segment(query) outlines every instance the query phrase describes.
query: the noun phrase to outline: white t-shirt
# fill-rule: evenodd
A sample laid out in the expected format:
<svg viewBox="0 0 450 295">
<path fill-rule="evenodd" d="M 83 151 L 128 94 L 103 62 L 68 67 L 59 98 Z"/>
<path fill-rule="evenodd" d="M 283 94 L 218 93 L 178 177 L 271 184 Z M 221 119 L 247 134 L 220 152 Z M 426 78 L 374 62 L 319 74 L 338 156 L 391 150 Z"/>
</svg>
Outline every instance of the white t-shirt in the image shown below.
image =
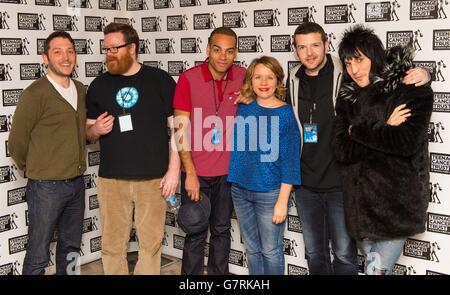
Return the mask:
<svg viewBox="0 0 450 295">
<path fill-rule="evenodd" d="M 68 88 L 65 88 L 58 83 L 54 80 L 48 75 L 46 77 L 64 99 L 69 103 L 70 103 L 72 107 L 76 110 L 77 110 L 77 97 L 78 99 L 77 91 L 76 87 L 72 79 L 70 79 L 70 83 Z"/>
</svg>

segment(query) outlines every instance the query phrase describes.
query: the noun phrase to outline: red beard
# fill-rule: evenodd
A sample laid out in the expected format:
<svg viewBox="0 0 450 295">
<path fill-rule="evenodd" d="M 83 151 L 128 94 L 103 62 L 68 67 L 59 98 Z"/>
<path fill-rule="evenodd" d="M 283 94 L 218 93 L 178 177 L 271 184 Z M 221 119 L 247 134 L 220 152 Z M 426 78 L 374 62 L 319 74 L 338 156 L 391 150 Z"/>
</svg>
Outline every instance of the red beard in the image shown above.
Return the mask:
<svg viewBox="0 0 450 295">
<path fill-rule="evenodd" d="M 131 67 L 133 63 L 133 60 L 130 54 L 126 53 L 122 58 L 112 57 L 106 57 L 106 64 L 108 68 L 109 73 L 113 75 L 118 75 L 126 73 Z"/>
</svg>

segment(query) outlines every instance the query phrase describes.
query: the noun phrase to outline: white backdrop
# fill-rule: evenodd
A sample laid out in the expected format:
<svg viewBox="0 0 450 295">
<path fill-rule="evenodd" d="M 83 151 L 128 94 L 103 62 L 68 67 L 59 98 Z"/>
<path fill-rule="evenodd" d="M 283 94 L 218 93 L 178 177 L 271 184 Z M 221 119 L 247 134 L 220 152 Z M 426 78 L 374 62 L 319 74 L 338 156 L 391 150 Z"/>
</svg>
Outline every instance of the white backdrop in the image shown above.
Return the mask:
<svg viewBox="0 0 450 295">
<path fill-rule="evenodd" d="M 353 23 L 365 23 L 374 28 L 387 47 L 413 41 L 417 51 L 416 60 L 418 64 L 429 69 L 432 74 L 435 103 L 429 131 L 431 164 L 430 201 L 427 231 L 409 239 L 395 269 L 395 274 L 450 274 L 450 96 L 450 23 L 447 18 L 450 13 L 450 5 L 444 0 L 349 1 L 341 0 L 308 1 L 290 0 L 70 0 L 0 0 L 0 87 L 3 104 L 0 108 L 0 274 L 20 274 L 27 241 L 27 212 L 25 186 L 26 180 L 8 155 L 7 140 L 13 113 L 20 93 L 34 80 L 45 74 L 46 69 L 40 56 L 45 38 L 54 30 L 69 30 L 76 42 L 78 61 L 74 76 L 87 85 L 105 69 L 100 49 L 103 36 L 102 27 L 111 22 L 127 22 L 137 29 L 141 42 L 139 59 L 143 63 L 164 69 L 176 78 L 182 71 L 204 60 L 207 39 L 212 29 L 223 25 L 234 28 L 239 37 L 239 54 L 236 62 L 245 67 L 255 58 L 263 54 L 271 55 L 279 59 L 286 71 L 297 64 L 291 45 L 292 35 L 297 25 L 308 20 L 322 24 L 331 41 L 330 52 L 335 55 L 342 31 Z M 96 192 L 97 172 L 100 153 L 97 145 L 88 145 L 88 169 L 85 174 L 86 192 L 86 205 L 82 251 L 82 264 L 97 259 L 100 255 L 101 232 Z M 308 274 L 304 251 L 301 226 L 295 206 L 289 211 L 285 237 L 286 274 Z M 185 235 L 176 225 L 174 213 L 167 213 L 163 253 L 181 258 Z M 232 248 L 230 258 L 230 272 L 238 274 L 247 274 L 245 255 L 236 217 L 232 221 Z M 130 250 L 137 249 L 136 236 L 134 230 L 130 235 Z M 49 273 L 54 273 L 54 245 L 52 245 Z M 360 255 L 360 269 L 363 269 L 364 259 Z"/>
</svg>

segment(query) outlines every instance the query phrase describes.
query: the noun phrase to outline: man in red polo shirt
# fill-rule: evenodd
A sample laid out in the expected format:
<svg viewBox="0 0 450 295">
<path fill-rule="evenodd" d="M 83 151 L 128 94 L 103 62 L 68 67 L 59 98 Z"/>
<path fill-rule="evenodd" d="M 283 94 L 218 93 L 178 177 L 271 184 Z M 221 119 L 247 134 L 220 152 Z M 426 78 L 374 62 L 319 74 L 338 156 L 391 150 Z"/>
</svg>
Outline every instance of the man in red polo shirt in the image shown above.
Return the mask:
<svg viewBox="0 0 450 295">
<path fill-rule="evenodd" d="M 245 69 L 233 64 L 237 54 L 237 37 L 234 31 L 229 28 L 221 27 L 214 30 L 209 37 L 206 51 L 208 58 L 201 64 L 186 71 L 179 77 L 174 96 L 175 122 L 184 122 L 178 126 L 177 134 L 183 134 L 177 142 L 180 156 L 183 166 L 181 177 L 181 185 L 182 203 L 200 200 L 200 192 L 210 199 L 211 209 L 209 222 L 210 228 L 210 241 L 207 274 L 228 274 L 228 262 L 230 247 L 230 237 L 231 215 L 233 207 L 230 189 L 227 179 L 230 157 L 231 136 L 233 128 L 233 119 L 236 113 L 235 94 L 239 92 L 245 75 Z M 187 234 L 184 245 L 181 274 L 185 275 L 196 274 L 203 274 L 204 252 L 208 229 L 201 232 Z"/>
</svg>

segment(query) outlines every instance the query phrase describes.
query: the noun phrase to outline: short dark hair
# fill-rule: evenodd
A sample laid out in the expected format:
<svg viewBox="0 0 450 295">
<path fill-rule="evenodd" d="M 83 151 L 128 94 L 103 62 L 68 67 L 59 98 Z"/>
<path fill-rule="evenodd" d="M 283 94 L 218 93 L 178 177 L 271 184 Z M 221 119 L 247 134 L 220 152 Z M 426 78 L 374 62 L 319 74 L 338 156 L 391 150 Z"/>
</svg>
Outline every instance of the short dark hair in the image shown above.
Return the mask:
<svg viewBox="0 0 450 295">
<path fill-rule="evenodd" d="M 230 28 L 226 27 L 219 27 L 213 30 L 208 38 L 208 43 L 210 46 L 213 36 L 219 34 L 225 35 L 233 37 L 236 41 L 237 44 L 237 36 L 235 32 Z"/>
<path fill-rule="evenodd" d="M 48 56 L 48 53 L 50 46 L 51 41 L 56 38 L 64 38 L 69 40 L 75 49 L 74 39 L 73 41 L 73 39 L 69 33 L 64 31 L 56 31 L 52 33 L 46 38 L 46 39 L 44 43 L 44 54 Z"/>
<path fill-rule="evenodd" d="M 382 73 L 385 62 L 385 50 L 381 40 L 379 38 L 374 32 L 374 30 L 361 25 L 356 25 L 344 31 L 342 39 L 339 45 L 339 57 L 343 66 L 345 65 L 346 60 L 360 56 L 359 52 L 361 52 L 371 60 L 370 80 L 374 82 L 374 77 L 379 75 Z M 344 69 L 343 74 L 344 81 L 348 82 L 352 81 Z"/>
<path fill-rule="evenodd" d="M 300 24 L 296 29 L 294 33 L 294 46 L 296 46 L 295 37 L 297 35 L 304 35 L 312 33 L 319 33 L 321 36 L 322 41 L 324 44 L 327 40 L 327 36 L 325 33 L 324 29 L 318 24 L 311 22 L 307 22 Z"/>
<path fill-rule="evenodd" d="M 139 47 L 139 37 L 136 30 L 131 26 L 127 24 L 117 23 L 109 23 L 105 28 L 103 32 L 104 34 L 105 35 L 118 32 L 123 34 L 125 42 L 129 44 L 134 43 L 136 47 L 135 48 L 136 56 L 138 55 Z"/>
</svg>

